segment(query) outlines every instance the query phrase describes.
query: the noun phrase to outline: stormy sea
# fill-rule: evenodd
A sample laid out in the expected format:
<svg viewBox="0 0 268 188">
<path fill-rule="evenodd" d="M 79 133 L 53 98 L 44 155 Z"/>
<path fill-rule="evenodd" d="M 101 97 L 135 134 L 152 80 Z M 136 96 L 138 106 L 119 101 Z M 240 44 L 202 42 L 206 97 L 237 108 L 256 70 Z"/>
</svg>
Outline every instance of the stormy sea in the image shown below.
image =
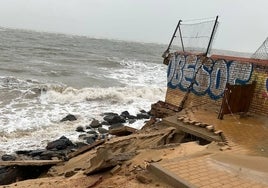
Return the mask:
<svg viewBox="0 0 268 188">
<path fill-rule="evenodd" d="M 35 149 L 45 147 L 47 143 L 64 135 L 73 141 L 77 141 L 79 133 L 74 130 L 79 126 L 86 127 L 94 118 L 102 122 L 102 114 L 106 112 L 120 113 L 125 110 L 134 115 L 141 110 L 150 111 L 151 104 L 164 99 L 166 90 L 166 66 L 162 64 L 162 54 L 166 47 L 166 45 L 131 42 L 92 38 L 85 36 L 79 36 L 14 29 L 0 28 L 0 154 L 25 149 Z M 70 113 L 77 117 L 76 121 L 61 122 L 60 120 Z M 140 129 L 144 124 L 144 120 L 138 120 L 128 126 Z"/>
</svg>

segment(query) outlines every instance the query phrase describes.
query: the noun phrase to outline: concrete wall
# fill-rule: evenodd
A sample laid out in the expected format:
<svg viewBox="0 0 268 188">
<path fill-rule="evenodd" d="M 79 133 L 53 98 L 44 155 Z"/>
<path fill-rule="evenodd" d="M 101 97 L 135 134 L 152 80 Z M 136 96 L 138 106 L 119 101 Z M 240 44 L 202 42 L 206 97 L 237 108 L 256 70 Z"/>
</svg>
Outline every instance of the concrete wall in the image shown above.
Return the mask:
<svg viewBox="0 0 268 188">
<path fill-rule="evenodd" d="M 209 103 L 214 105 L 220 107 L 226 83 L 235 84 L 245 84 L 250 83 L 254 80 L 258 82 L 255 91 L 253 100 L 250 109 L 251 112 L 268 115 L 268 101 L 266 102 L 268 98 L 268 61 L 245 58 L 213 55 L 202 64 L 203 57 L 191 54 L 185 54 L 177 53 L 172 56 L 169 62 L 167 74 L 167 82 L 168 87 L 166 95 L 166 102 L 176 105 L 179 105 L 188 87 L 192 82 L 195 72 L 198 72 L 185 107 L 196 106 Z"/>
</svg>

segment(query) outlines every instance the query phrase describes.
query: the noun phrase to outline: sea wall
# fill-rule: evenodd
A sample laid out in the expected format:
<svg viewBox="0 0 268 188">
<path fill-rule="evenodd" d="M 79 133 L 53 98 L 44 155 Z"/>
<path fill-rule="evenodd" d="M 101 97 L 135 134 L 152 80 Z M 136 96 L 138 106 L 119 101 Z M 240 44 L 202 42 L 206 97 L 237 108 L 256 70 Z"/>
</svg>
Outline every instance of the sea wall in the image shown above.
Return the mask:
<svg viewBox="0 0 268 188">
<path fill-rule="evenodd" d="M 229 56 L 224 56 L 214 55 L 204 61 L 204 57 L 196 55 L 190 54 L 174 53 L 169 62 L 167 70 L 167 83 L 166 102 L 173 104 L 178 106 L 183 98 L 187 90 L 194 78 L 195 73 L 197 73 L 187 101 L 186 102 L 186 107 L 197 106 L 209 103 L 219 107 L 220 108 L 226 84 L 238 84 L 242 85 L 251 83 L 256 80 L 256 86 L 253 99 L 250 108 L 250 112 L 261 114 L 268 114 L 268 101 L 266 102 L 268 98 L 268 61 L 262 60 Z"/>
</svg>

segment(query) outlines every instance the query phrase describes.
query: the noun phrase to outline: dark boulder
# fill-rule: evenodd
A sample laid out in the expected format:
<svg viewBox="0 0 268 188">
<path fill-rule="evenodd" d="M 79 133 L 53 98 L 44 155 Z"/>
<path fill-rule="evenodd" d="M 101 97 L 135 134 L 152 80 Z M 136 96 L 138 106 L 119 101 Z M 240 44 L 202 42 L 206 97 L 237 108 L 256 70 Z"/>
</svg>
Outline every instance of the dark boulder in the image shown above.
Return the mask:
<svg viewBox="0 0 268 188">
<path fill-rule="evenodd" d="M 126 121 L 124 117 L 117 115 L 108 115 L 103 118 L 103 119 L 109 123 L 110 125 L 118 123 L 125 123 Z"/>
<path fill-rule="evenodd" d="M 137 121 L 134 119 L 129 119 L 128 122 L 130 124 L 132 124 Z"/>
<path fill-rule="evenodd" d="M 91 137 L 87 137 L 86 139 L 86 143 L 89 144 L 93 144 L 95 141 L 95 139 Z"/>
<path fill-rule="evenodd" d="M 94 119 L 93 119 L 89 126 L 93 128 L 97 128 L 102 126 L 102 125 L 98 120 Z"/>
<path fill-rule="evenodd" d="M 126 119 L 135 119 L 136 117 L 137 116 L 130 115 L 128 111 L 124 111 L 119 115 L 122 117 Z"/>
<path fill-rule="evenodd" d="M 120 123 L 116 123 L 118 124 L 112 124 L 109 128 L 109 130 L 112 129 L 120 127 L 123 127 L 124 125 Z"/>
<path fill-rule="evenodd" d="M 74 145 L 69 139 L 64 136 L 61 137 L 61 138 L 54 141 L 48 143 L 46 147 L 47 150 L 52 150 L 54 149 L 59 150 L 63 150 L 70 146 L 74 146 Z"/>
<path fill-rule="evenodd" d="M 28 155 L 32 157 L 39 156 L 44 152 L 47 150 L 44 149 L 39 149 L 35 150 L 32 150 Z"/>
<path fill-rule="evenodd" d="M 11 155 L 7 154 L 5 154 L 0 158 L 4 161 L 15 161 L 16 160 L 16 156 Z"/>
<path fill-rule="evenodd" d="M 89 134 L 93 134 L 97 135 L 97 132 L 94 130 L 90 130 L 86 132 Z"/>
<path fill-rule="evenodd" d="M 150 117 L 151 116 L 147 113 L 140 113 L 138 114 L 137 115 L 137 119 L 149 119 Z"/>
<path fill-rule="evenodd" d="M 69 121 L 74 121 L 78 119 L 74 116 L 75 115 L 69 114 L 61 120 L 60 121 L 60 122 Z"/>
<path fill-rule="evenodd" d="M 125 118 L 126 118 L 130 115 L 128 111 L 124 111 L 119 115 L 121 116 Z"/>
<path fill-rule="evenodd" d="M 98 131 L 100 134 L 104 134 L 109 132 L 107 129 L 100 127 L 99 126 Z"/>
<path fill-rule="evenodd" d="M 85 132 L 83 127 L 82 126 L 78 126 L 76 129 L 77 132 Z"/>
<path fill-rule="evenodd" d="M 57 157 L 55 158 L 66 160 L 66 156 L 67 152 L 66 150 L 56 151 L 52 151 L 48 150 L 44 152 L 40 155 L 40 159 L 43 160 L 50 160 L 54 157 Z"/>
<path fill-rule="evenodd" d="M 133 115 L 129 115 L 128 117 L 129 121 L 131 119 L 136 119 L 137 117 Z"/>
<path fill-rule="evenodd" d="M 105 125 L 109 126 L 110 125 L 107 121 L 103 121 L 102 120 L 101 125 Z"/>
<path fill-rule="evenodd" d="M 86 146 L 87 144 L 83 142 L 76 142 L 75 144 L 75 148 L 80 148 Z"/>
<path fill-rule="evenodd" d="M 34 150 L 18 150 L 14 152 L 18 155 L 30 155 L 28 154 Z"/>
</svg>

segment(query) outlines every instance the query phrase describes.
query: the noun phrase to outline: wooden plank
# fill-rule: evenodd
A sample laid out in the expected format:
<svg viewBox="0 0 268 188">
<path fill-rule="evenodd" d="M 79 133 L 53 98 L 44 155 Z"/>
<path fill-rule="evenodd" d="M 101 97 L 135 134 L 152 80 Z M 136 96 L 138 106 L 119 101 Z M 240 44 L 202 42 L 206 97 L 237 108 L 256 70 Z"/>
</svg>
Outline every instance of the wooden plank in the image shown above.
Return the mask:
<svg viewBox="0 0 268 188">
<path fill-rule="evenodd" d="M 98 141 L 97 141 L 90 145 L 84 146 L 80 148 L 76 151 L 69 154 L 68 155 L 68 159 L 72 158 L 86 152 L 87 151 L 91 150 L 91 149 L 104 143 L 106 141 L 104 140 L 100 140 Z"/>
<path fill-rule="evenodd" d="M 39 166 L 54 165 L 64 162 L 61 160 L 21 160 L 19 161 L 0 161 L 0 166 Z"/>
</svg>

